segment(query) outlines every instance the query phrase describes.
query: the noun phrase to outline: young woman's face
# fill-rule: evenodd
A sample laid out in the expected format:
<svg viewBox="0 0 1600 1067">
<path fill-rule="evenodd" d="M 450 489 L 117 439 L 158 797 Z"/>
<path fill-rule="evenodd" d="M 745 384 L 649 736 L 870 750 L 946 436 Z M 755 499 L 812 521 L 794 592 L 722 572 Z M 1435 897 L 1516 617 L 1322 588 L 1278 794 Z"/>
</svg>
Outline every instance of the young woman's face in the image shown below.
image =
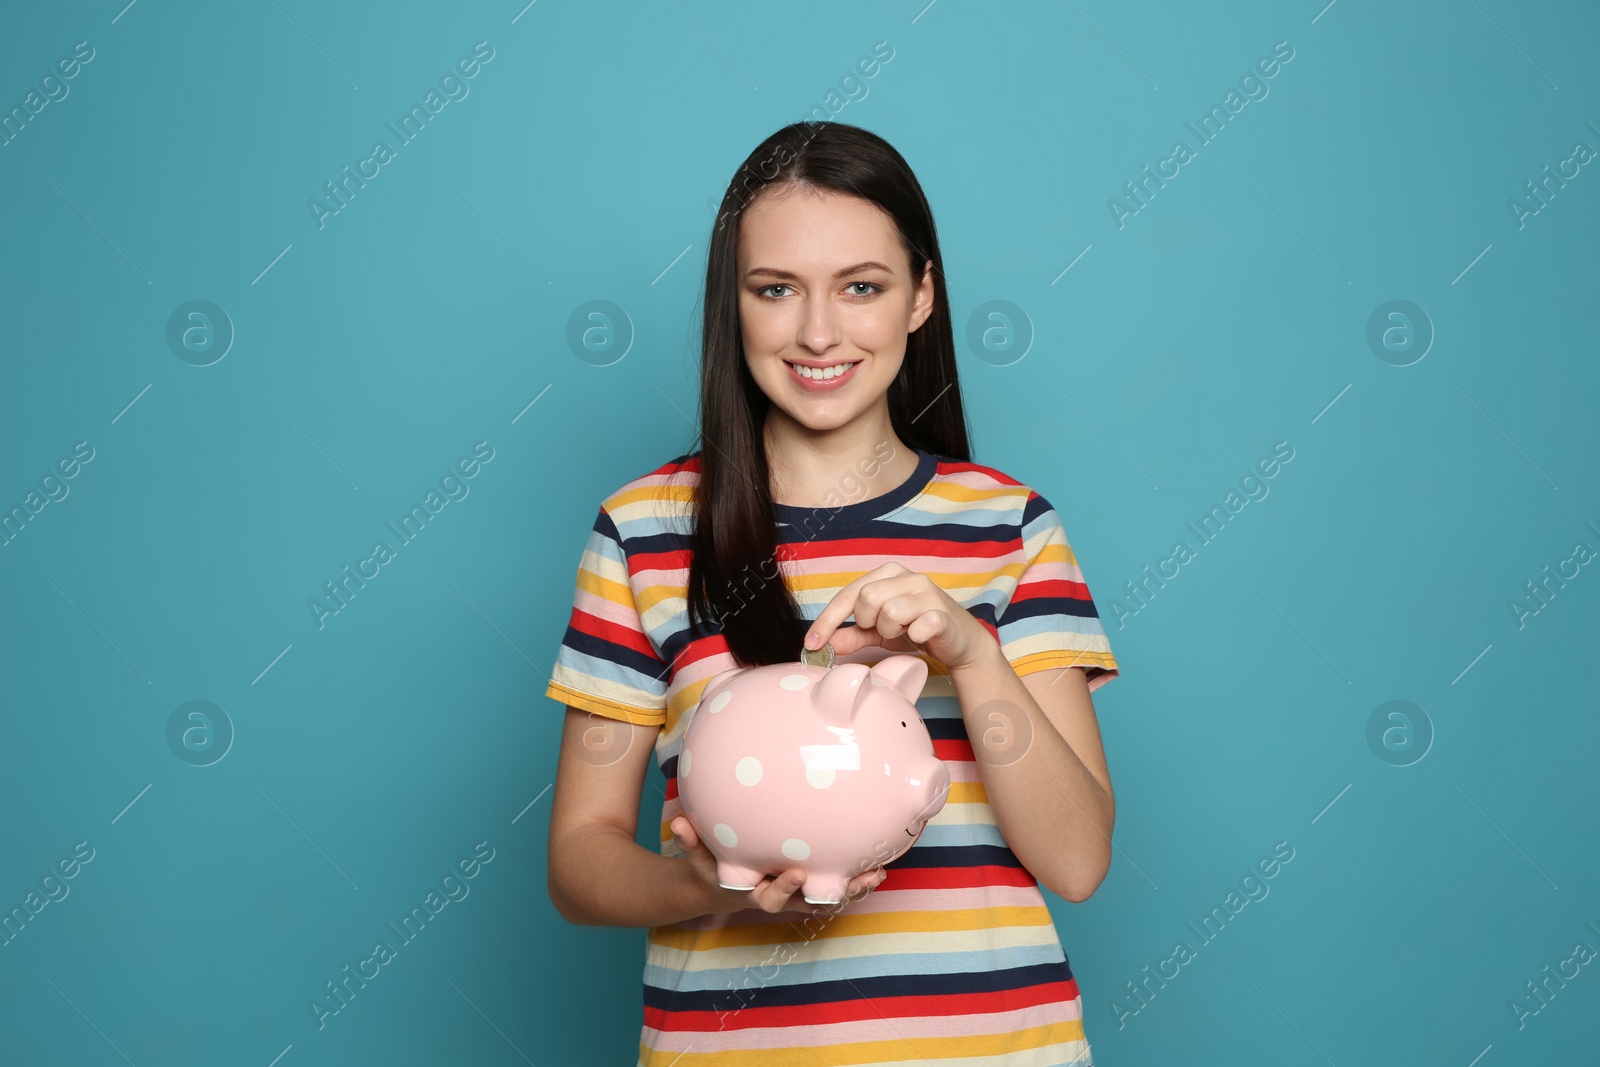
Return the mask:
<svg viewBox="0 0 1600 1067">
<path fill-rule="evenodd" d="M 908 334 L 921 326 L 931 312 L 933 297 L 931 267 L 914 287 L 907 256 L 891 219 L 870 201 L 825 190 L 788 186 L 766 189 L 744 212 L 738 247 L 741 323 L 746 362 L 759 387 L 780 411 L 812 431 L 837 429 L 886 403 L 886 393 L 905 356 Z"/>
</svg>

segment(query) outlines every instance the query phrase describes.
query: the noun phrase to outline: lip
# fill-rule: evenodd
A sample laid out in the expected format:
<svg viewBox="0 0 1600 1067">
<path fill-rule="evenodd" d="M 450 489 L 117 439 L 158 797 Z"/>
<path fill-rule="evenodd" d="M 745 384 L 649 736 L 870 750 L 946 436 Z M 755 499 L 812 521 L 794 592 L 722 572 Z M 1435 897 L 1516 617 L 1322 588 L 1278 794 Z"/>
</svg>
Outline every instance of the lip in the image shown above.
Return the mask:
<svg viewBox="0 0 1600 1067">
<path fill-rule="evenodd" d="M 860 361 L 854 361 L 854 365 L 846 372 L 824 381 L 805 377 L 799 374 L 790 362 L 785 360 L 786 369 L 789 377 L 802 389 L 812 392 L 826 392 L 840 387 L 852 379 L 860 365 Z M 824 367 L 852 361 L 837 361 L 832 364 L 823 364 Z M 806 366 L 815 368 L 818 366 L 810 363 L 802 363 Z"/>
</svg>

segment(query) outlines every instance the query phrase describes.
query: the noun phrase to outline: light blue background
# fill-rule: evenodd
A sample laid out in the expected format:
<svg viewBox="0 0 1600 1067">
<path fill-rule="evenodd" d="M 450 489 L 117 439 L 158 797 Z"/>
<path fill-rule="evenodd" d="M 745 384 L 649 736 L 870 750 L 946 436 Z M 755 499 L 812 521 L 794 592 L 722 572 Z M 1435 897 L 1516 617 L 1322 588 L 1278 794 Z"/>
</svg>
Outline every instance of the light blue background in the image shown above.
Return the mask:
<svg viewBox="0 0 1600 1067">
<path fill-rule="evenodd" d="M 0 954 L 0 1063 L 29 1064 L 633 1063 L 644 932 L 568 926 L 548 903 L 545 842 L 561 709 L 542 694 L 570 609 L 574 568 L 600 498 L 694 443 L 700 289 L 712 209 L 739 161 L 774 128 L 808 114 L 881 39 L 895 54 L 837 115 L 887 136 L 915 168 L 937 214 L 958 340 L 986 301 L 1012 301 L 1033 343 L 1020 362 L 963 347 L 960 370 L 978 458 L 1037 488 L 1059 508 L 1124 673 L 1095 696 L 1119 804 L 1114 866 L 1088 903 L 1052 902 L 1100 1064 L 1550 1063 L 1593 1051 L 1600 989 L 1592 963 L 1519 1026 L 1509 1001 L 1600 933 L 1595 704 L 1598 576 L 1586 566 L 1520 627 L 1509 601 L 1600 533 L 1594 408 L 1600 177 L 1591 163 L 1521 228 L 1507 202 L 1581 140 L 1600 150 L 1594 8 L 1471 0 L 1407 4 L 906 3 L 739 7 L 708 3 L 208 4 L 112 1 L 8 10 L 0 43 L 0 108 L 11 109 L 81 39 L 96 55 L 0 154 L 3 205 L 0 509 L 15 507 L 80 440 L 96 455 L 0 554 L 5 621 L 2 906 L 12 908 L 82 839 L 96 855 Z M 496 51 L 455 101 L 320 230 L 306 205 L 480 39 Z M 320 630 L 306 605 L 481 440 L 495 457 L 410 545 Z M 411 945 L 320 1031 L 307 1004 L 483 840 L 495 856 Z M 1107 205 L 1281 40 L 1295 58 L 1121 229 Z M 1281 440 L 1295 457 L 1137 613 L 1123 586 L 1154 565 Z M 168 317 L 195 298 L 221 305 L 237 333 L 225 359 L 196 368 L 167 347 Z M 198 698 L 222 706 L 237 734 L 221 762 L 188 766 L 165 739 L 173 709 Z M 1437 333 L 1425 358 L 1397 368 L 1367 346 L 1368 317 L 1396 298 L 1421 305 Z M 1422 761 L 1397 768 L 1368 747 L 1368 719 L 1396 698 L 1421 706 L 1435 734 Z M 1295 857 L 1210 945 L 1189 931 L 1280 840 Z M 618 362 L 568 347 L 568 318 L 591 299 L 622 307 L 633 342 Z M 1198 955 L 1121 1026 L 1112 1002 L 1184 939 Z M 639 838 L 652 842 L 662 780 L 652 769 Z"/>
</svg>

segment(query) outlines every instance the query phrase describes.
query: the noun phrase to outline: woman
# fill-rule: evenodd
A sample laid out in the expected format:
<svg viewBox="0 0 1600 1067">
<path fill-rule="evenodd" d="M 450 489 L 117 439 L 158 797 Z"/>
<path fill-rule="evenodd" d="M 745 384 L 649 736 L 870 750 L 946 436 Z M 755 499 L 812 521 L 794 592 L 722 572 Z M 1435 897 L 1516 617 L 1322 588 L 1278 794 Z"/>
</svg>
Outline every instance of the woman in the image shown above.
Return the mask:
<svg viewBox="0 0 1600 1067">
<path fill-rule="evenodd" d="M 1026 485 L 970 460 L 940 254 L 931 212 L 905 160 L 881 138 L 851 125 L 798 123 L 779 130 L 746 159 L 725 195 L 708 254 L 703 332 L 700 449 L 659 466 L 605 498 L 580 563 L 574 608 L 546 695 L 568 705 L 549 835 L 549 891 L 558 911 L 572 923 L 649 927 L 639 1061 L 647 1067 L 936 1062 L 1037 1067 L 1090 1062 L 1078 989 L 1038 886 L 1082 902 L 1108 870 L 1115 803 L 1089 692 L 1118 675 L 1107 638 L 1054 508 Z M 715 859 L 677 807 L 677 756 L 687 718 L 707 680 L 730 667 L 799 660 L 802 643 L 867 663 L 895 651 L 922 654 L 931 668 L 918 708 L 953 779 L 947 803 L 903 856 L 853 878 L 842 905 L 806 905 L 797 869 L 739 891 L 718 885 Z M 636 844 L 636 814 L 652 750 L 666 780 L 659 856 Z"/>
</svg>

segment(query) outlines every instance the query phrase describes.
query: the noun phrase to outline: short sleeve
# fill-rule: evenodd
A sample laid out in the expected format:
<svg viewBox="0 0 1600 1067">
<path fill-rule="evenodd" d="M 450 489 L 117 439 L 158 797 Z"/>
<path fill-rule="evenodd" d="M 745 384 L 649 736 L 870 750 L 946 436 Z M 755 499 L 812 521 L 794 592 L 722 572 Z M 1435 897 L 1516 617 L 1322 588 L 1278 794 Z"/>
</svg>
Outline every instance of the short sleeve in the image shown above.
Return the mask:
<svg viewBox="0 0 1600 1067">
<path fill-rule="evenodd" d="M 651 644 L 637 608 L 622 540 L 610 514 L 602 505 L 578 565 L 573 610 L 544 695 L 552 699 L 606 717 L 648 726 L 665 724 L 668 669 Z"/>
<path fill-rule="evenodd" d="M 1083 667 L 1091 692 L 1120 674 L 1107 636 L 1058 514 L 1044 497 L 1030 490 L 1019 534 L 1026 563 L 1013 593 L 996 616 L 996 631 L 1003 653 L 1019 675 L 1065 666 Z"/>
</svg>

